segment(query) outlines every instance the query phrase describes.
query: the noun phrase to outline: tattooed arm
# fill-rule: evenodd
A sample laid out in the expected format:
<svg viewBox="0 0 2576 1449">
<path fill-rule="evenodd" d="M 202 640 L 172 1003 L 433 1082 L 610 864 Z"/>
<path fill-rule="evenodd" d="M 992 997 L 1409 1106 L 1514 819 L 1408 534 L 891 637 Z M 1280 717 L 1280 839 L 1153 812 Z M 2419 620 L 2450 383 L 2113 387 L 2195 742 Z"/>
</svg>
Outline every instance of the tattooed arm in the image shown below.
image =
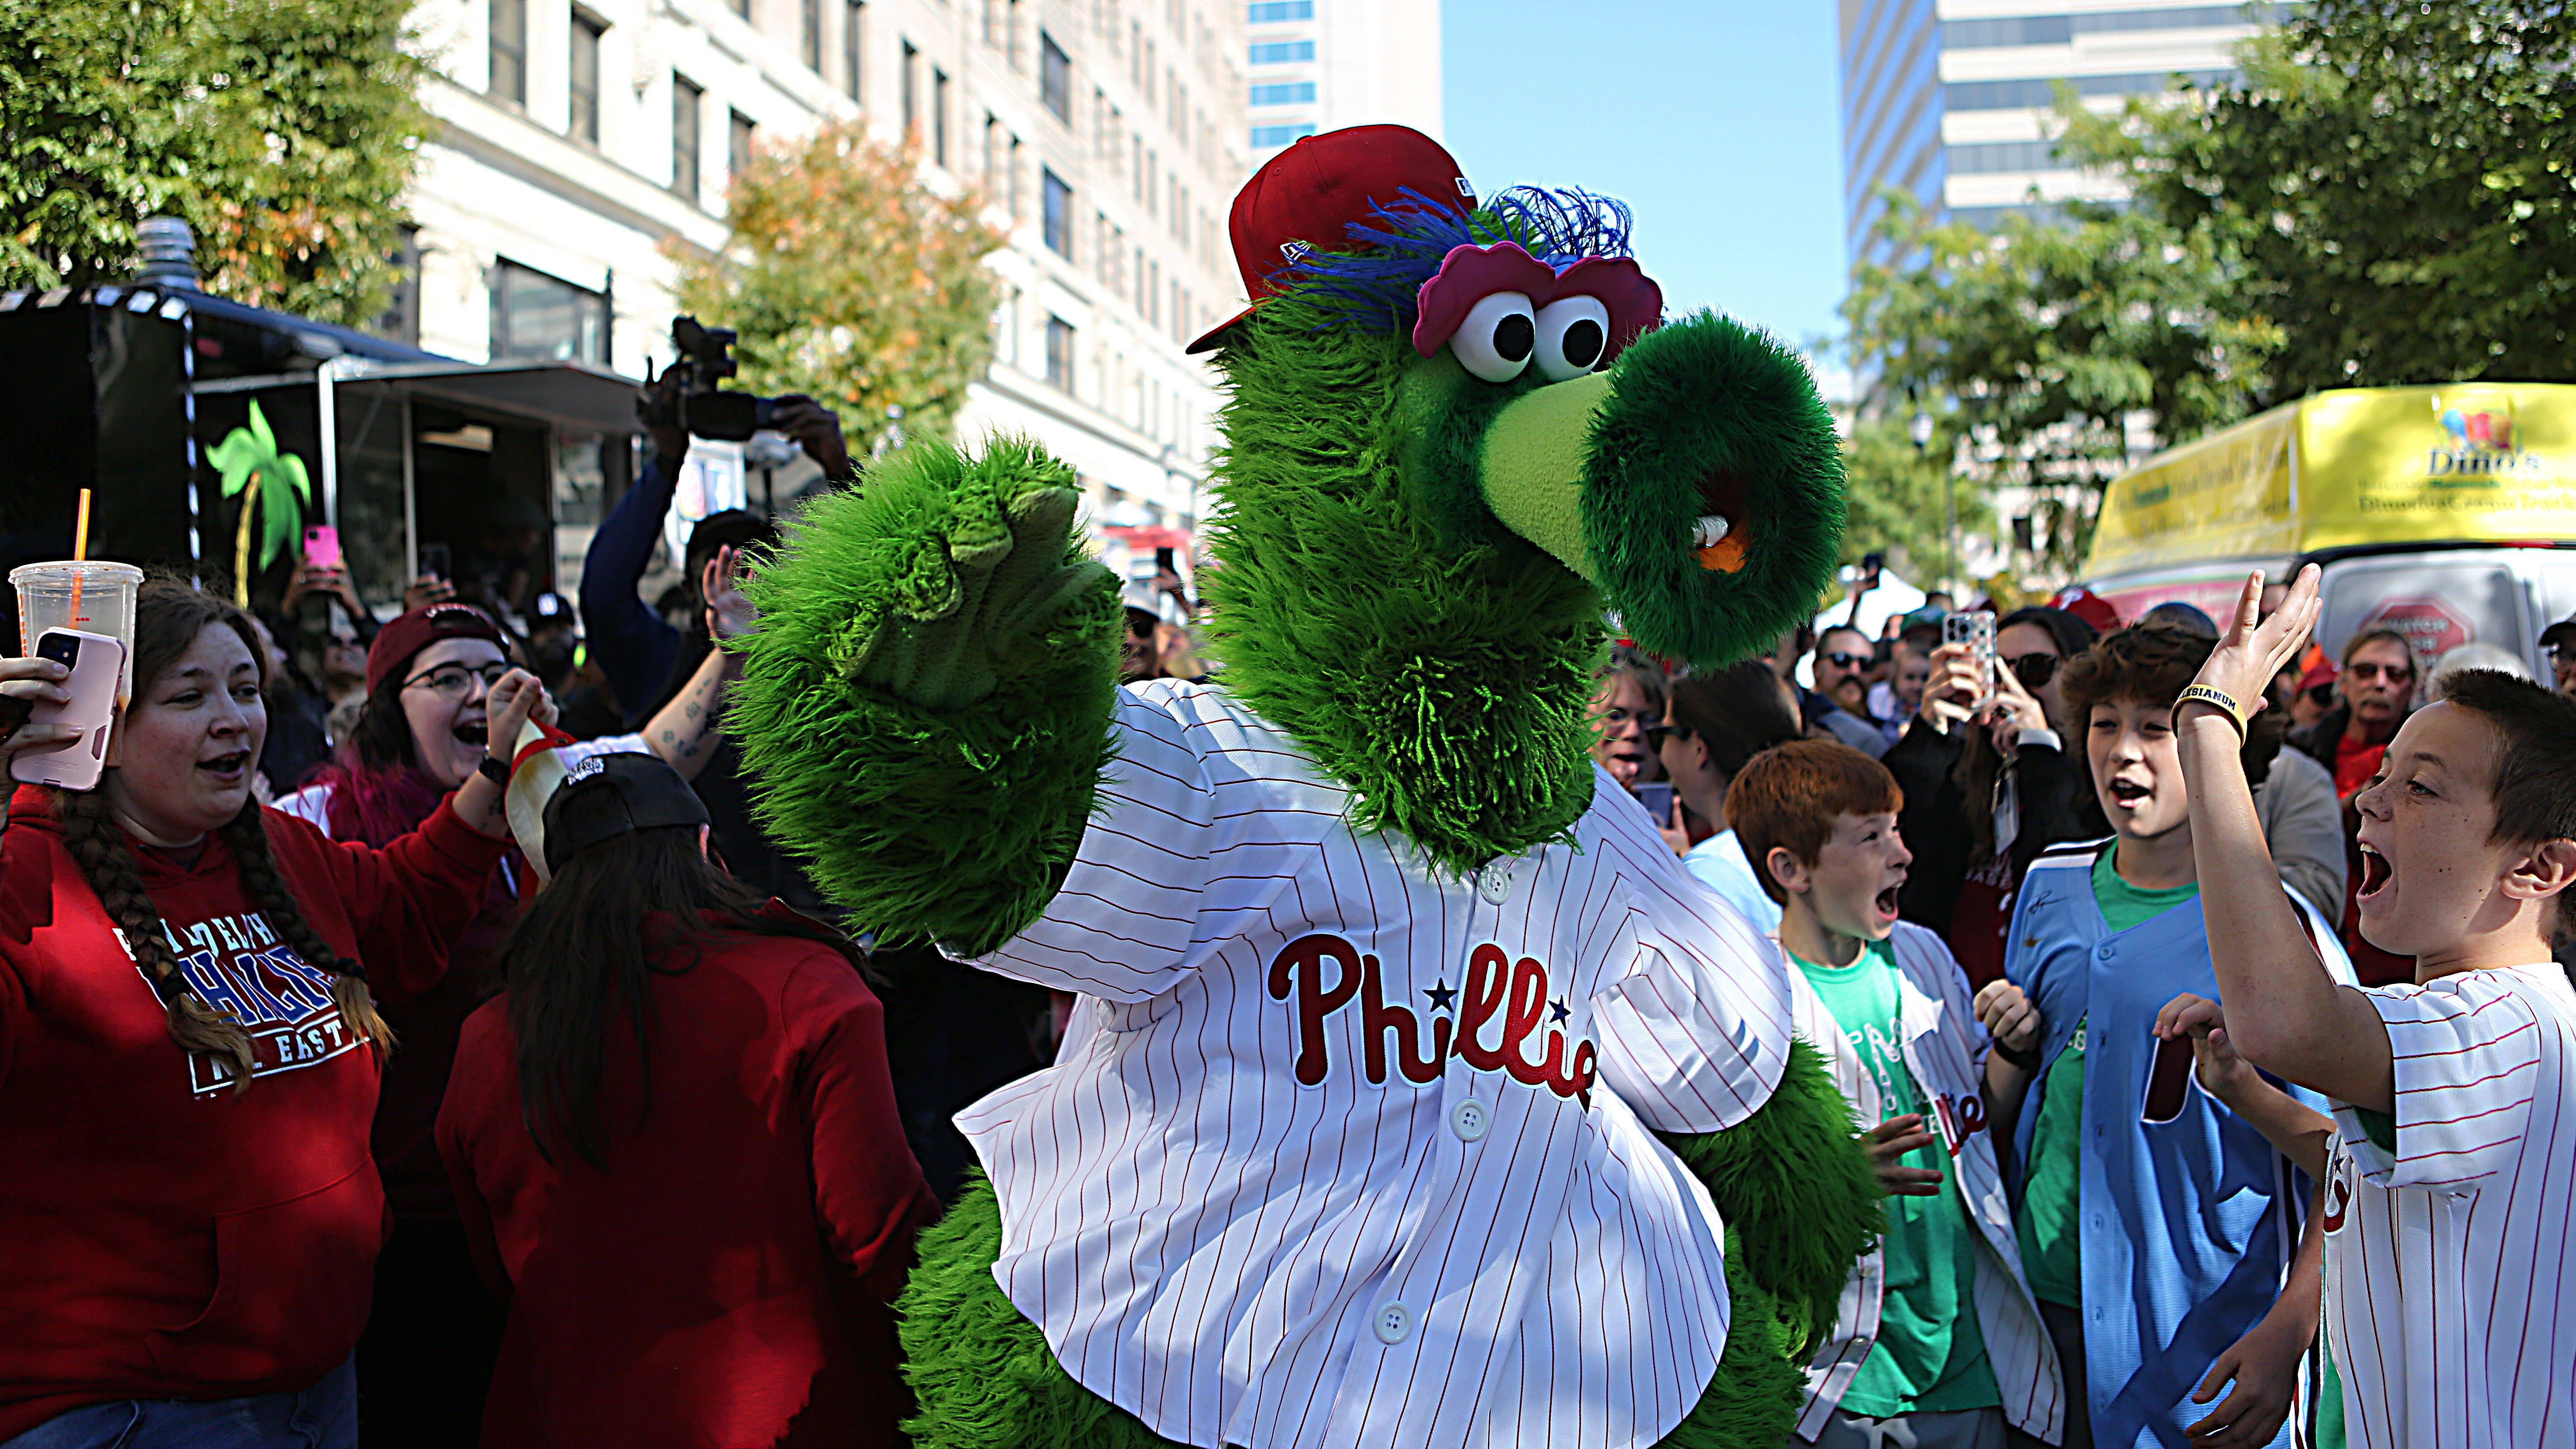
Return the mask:
<svg viewBox="0 0 2576 1449">
<path fill-rule="evenodd" d="M 703 770 L 719 744 L 715 726 L 731 684 L 740 674 L 740 655 L 720 644 L 711 649 L 682 689 L 643 726 L 642 734 L 649 750 L 691 781 Z M 756 621 L 756 613 L 738 589 L 736 552 L 726 547 L 706 564 L 702 587 L 714 635 L 719 642 L 746 632 Z"/>
</svg>

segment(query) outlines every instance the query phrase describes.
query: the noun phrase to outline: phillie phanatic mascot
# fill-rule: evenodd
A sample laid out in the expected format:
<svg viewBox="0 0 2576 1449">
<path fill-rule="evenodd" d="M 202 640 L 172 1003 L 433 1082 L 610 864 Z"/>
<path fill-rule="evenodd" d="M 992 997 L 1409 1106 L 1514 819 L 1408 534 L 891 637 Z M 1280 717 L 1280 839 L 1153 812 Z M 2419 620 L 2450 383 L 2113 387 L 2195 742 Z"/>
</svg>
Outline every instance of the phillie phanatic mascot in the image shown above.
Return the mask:
<svg viewBox="0 0 2576 1449">
<path fill-rule="evenodd" d="M 1792 1041 L 1786 969 L 1775 947 L 1686 875 L 1648 817 L 1589 761 L 1586 704 L 1610 612 L 1648 650 L 1713 665 L 1764 647 L 1814 603 L 1835 554 L 1843 509 L 1835 432 L 1802 366 L 1770 339 L 1716 315 L 1664 321 L 1660 291 L 1629 256 L 1625 208 L 1585 193 L 1518 189 L 1481 201 L 1442 148 L 1414 131 L 1381 125 L 1308 138 L 1266 165 L 1234 203 L 1230 232 L 1253 306 L 1202 340 L 1230 381 L 1208 573 L 1216 683 L 1121 686 L 1118 581 L 1082 547 L 1073 471 L 1025 443 L 999 439 L 975 457 L 925 439 L 818 506 L 750 589 L 762 613 L 731 724 L 766 785 L 766 819 L 862 930 L 1080 996 L 1056 1063 L 959 1115 L 989 1178 L 928 1234 L 900 1315 L 926 1449 L 1184 1445 L 1260 1449 L 1606 1449 L 1779 1445 L 1791 1430 L 1809 1353 L 1881 1214 L 1847 1109 L 1809 1046 Z"/>
</svg>

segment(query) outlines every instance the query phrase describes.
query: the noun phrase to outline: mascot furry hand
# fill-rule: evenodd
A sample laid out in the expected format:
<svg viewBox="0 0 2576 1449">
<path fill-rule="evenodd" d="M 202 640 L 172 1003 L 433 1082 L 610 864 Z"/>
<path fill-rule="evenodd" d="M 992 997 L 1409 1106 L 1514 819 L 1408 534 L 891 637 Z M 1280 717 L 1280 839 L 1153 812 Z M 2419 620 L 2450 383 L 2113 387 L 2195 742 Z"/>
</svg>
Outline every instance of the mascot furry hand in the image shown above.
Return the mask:
<svg viewBox="0 0 2576 1449">
<path fill-rule="evenodd" d="M 922 441 L 811 511 L 798 539 L 751 587 L 763 614 L 732 721 L 766 786 L 765 815 L 859 927 L 1081 996 L 1057 1063 L 960 1114 L 990 1178 L 929 1235 L 900 1313 L 928 1449 L 1066 1449 L 1070 1446 L 1776 1446 L 1789 1434 L 1809 1351 L 1879 1222 L 1878 1196 L 1842 1102 L 1811 1049 L 1791 1041 L 1788 986 L 1777 951 L 1686 876 L 1645 815 L 1589 762 L 1586 707 L 1608 607 L 1648 649 L 1713 664 L 1767 645 L 1818 597 L 1843 517 L 1835 433 L 1801 365 L 1767 338 L 1713 315 L 1659 325 L 1661 294 L 1626 255 L 1625 210 L 1587 195 L 1515 190 L 1480 206 L 1448 155 L 1418 132 L 1377 126 L 1308 139 L 1268 164 L 1236 201 L 1232 231 L 1256 305 L 1209 339 L 1231 381 L 1209 596 L 1221 683 L 1116 686 L 1122 619 L 1115 581 L 1081 547 L 1072 472 L 1024 443 L 997 442 L 979 459 Z"/>
</svg>

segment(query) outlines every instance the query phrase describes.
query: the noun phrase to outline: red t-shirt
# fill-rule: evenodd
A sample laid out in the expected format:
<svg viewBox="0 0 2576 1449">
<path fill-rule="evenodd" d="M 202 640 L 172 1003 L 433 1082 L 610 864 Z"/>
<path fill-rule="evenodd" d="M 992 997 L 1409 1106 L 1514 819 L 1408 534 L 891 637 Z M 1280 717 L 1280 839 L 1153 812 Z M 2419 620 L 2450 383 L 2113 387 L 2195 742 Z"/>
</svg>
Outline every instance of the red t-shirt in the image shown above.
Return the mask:
<svg viewBox="0 0 2576 1449">
<path fill-rule="evenodd" d="M 2387 742 L 2371 743 L 2363 741 L 2357 733 L 2348 730 L 2337 742 L 2334 772 L 2338 797 L 2347 797 L 2367 785 L 2378 770 L 2387 748 Z"/>
<path fill-rule="evenodd" d="M 350 1356 L 367 1315 L 385 1205 L 368 1149 L 379 1062 L 343 1025 L 325 973 L 304 963 L 244 896 L 234 860 L 218 835 L 189 866 L 137 848 L 138 869 L 189 977 L 209 1003 L 231 1007 L 250 1027 L 258 1053 L 253 1085 L 241 1095 L 168 1038 L 164 1007 L 64 848 L 46 791 L 20 788 L 0 843 L 0 1325 L 0 1441 L 83 1405 L 130 1398 L 218 1399 L 307 1388 Z M 378 997 L 395 1000 L 435 984 L 506 843 L 479 835 L 443 806 L 419 831 L 381 850 L 333 843 L 305 821 L 266 811 L 271 852 L 306 918 L 337 951 L 364 963 Z"/>
<path fill-rule="evenodd" d="M 525 1125 L 505 994 L 467 1019 L 437 1129 L 471 1247 L 512 1310 L 486 1408 L 483 1449 L 552 1449 L 579 1444 L 707 1449 L 760 1445 L 893 1449 L 912 1401 L 900 1377 L 889 1304 L 910 1271 L 914 1233 L 939 1210 L 906 1143 L 890 1085 L 880 1006 L 848 957 L 822 943 L 729 932 L 683 970 L 654 976 L 649 1112 L 628 1018 L 611 1017 L 600 1098 L 604 1169 L 563 1148 L 541 1157 Z"/>
</svg>

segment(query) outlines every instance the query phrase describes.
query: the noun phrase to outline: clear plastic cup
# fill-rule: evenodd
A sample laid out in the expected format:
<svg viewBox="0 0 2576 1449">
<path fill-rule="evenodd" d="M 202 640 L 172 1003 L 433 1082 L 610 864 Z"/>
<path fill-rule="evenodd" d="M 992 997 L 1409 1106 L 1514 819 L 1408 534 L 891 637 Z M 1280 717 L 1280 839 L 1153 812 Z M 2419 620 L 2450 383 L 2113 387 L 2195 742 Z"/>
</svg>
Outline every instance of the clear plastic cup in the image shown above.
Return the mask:
<svg viewBox="0 0 2576 1449">
<path fill-rule="evenodd" d="M 20 655 L 33 655 L 36 641 L 49 629 L 68 628 L 117 637 L 125 644 L 125 659 L 118 683 L 117 702 L 120 711 L 129 703 L 132 677 L 135 604 L 144 571 L 130 565 L 98 561 L 26 564 L 10 571 L 9 580 L 18 592 L 21 626 Z"/>
</svg>

